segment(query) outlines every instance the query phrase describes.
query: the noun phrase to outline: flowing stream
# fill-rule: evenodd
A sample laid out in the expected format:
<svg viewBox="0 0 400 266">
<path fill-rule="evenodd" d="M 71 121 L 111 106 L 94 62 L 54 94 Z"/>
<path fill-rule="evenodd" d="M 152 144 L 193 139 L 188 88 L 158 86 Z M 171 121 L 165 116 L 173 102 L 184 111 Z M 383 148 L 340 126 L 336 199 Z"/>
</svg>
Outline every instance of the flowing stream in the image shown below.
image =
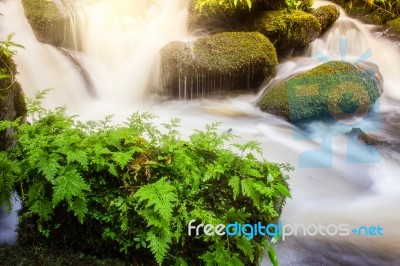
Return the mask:
<svg viewBox="0 0 400 266">
<path fill-rule="evenodd" d="M 221 130 L 232 129 L 233 133 L 242 137 L 239 141 L 256 140 L 261 143 L 266 159 L 280 163 L 289 162 L 296 168 L 290 175 L 290 182 L 293 198 L 288 200 L 281 219 L 283 223 L 296 224 L 348 224 L 352 226 L 380 226 L 384 228 L 384 236 L 308 237 L 293 237 L 277 245 L 281 265 L 400 265 L 400 210 L 399 150 L 395 148 L 381 148 L 378 160 L 364 162 L 370 151 L 362 147 L 348 148 L 351 142 L 344 134 L 354 127 L 359 127 L 375 137 L 397 146 L 400 129 L 399 85 L 400 51 L 391 42 L 373 36 L 370 32 L 372 26 L 365 25 L 343 14 L 331 29 L 305 49 L 295 52 L 280 62 L 274 80 L 280 80 L 313 67 L 326 60 L 370 61 L 379 66 L 384 80 L 384 92 L 375 109 L 377 114 L 350 124 L 316 122 L 306 125 L 301 130 L 282 120 L 258 110 L 255 103 L 259 95 L 229 96 L 223 99 L 160 102 L 145 94 L 157 78 L 157 59 L 159 49 L 169 41 L 194 39 L 186 33 L 186 0 L 101 0 L 97 1 L 75 0 L 68 6 L 62 5 L 68 13 L 72 7 L 80 11 L 70 16 L 77 28 L 74 33 L 77 50 L 68 51 L 83 67 L 89 75 L 96 97 L 91 96 L 84 79 L 73 62 L 60 50 L 37 41 L 24 15 L 20 0 L 0 0 L 0 38 L 4 39 L 9 33 L 16 33 L 13 40 L 26 48 L 17 51 L 16 60 L 20 74 L 18 78 L 29 97 L 39 90 L 53 87 L 45 102 L 46 107 L 66 106 L 68 113 L 79 115 L 82 120 L 102 118 L 113 113 L 115 121 L 120 121 L 135 111 L 150 111 L 158 116 L 156 123 L 165 122 L 176 116 L 182 119 L 181 135 L 187 136 L 195 129 L 215 121 L 222 122 Z M 321 150 L 321 143 L 328 138 L 329 144 L 312 159 L 323 164 L 329 157 L 331 163 L 322 168 L 307 168 L 300 163 L 306 152 Z M 13 242 L 12 230 L 16 220 L 15 215 L 7 218 L 0 216 L 0 241 Z M 330 2 L 318 1 L 315 5 L 322 5 Z"/>
</svg>

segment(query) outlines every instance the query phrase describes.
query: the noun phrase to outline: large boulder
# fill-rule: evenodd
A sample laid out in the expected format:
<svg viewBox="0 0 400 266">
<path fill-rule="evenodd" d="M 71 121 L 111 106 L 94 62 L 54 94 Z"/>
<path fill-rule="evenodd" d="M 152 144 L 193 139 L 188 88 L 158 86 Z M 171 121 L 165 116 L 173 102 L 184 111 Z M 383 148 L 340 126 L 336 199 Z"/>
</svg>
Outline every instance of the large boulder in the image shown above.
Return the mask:
<svg viewBox="0 0 400 266">
<path fill-rule="evenodd" d="M 68 41 L 65 39 L 68 39 L 69 23 L 69 19 L 67 15 L 58 8 L 54 1 L 48 0 L 22 0 L 23 8 L 24 6 L 25 15 L 32 28 L 37 39 L 41 42 L 50 44 L 57 47 L 64 46 L 68 46 Z"/>
<path fill-rule="evenodd" d="M 220 30 L 235 29 L 240 28 L 244 20 L 256 12 L 264 10 L 279 10 L 287 7 L 285 0 L 253 0 L 251 8 L 247 5 L 246 1 L 238 1 L 237 5 L 235 8 L 229 0 L 215 1 L 208 4 L 204 4 L 205 0 L 192 0 L 189 5 L 189 29 L 193 31 L 197 29 L 203 29 L 216 31 Z"/>
<path fill-rule="evenodd" d="M 283 50 L 298 47 L 305 46 L 316 39 L 321 34 L 321 26 L 318 20 L 314 15 L 301 11 L 295 11 L 291 13 L 288 13 L 284 11 L 266 11 L 258 14 L 253 17 L 247 22 L 250 29 L 261 33 L 270 39 L 278 50 Z"/>
<path fill-rule="evenodd" d="M 321 26 L 321 30 L 322 32 L 326 31 L 329 27 L 333 25 L 335 21 L 339 18 L 340 14 L 340 13 L 336 6 L 332 5 L 324 5 L 312 11 L 312 13 L 318 20 Z"/>
<path fill-rule="evenodd" d="M 317 119 L 332 119 L 340 120 L 355 116 L 362 116 L 369 112 L 371 107 L 381 94 L 383 81 L 377 66 L 371 63 L 365 63 L 362 65 L 355 65 L 349 62 L 337 61 L 330 61 L 314 68 L 302 74 L 300 74 L 279 83 L 266 91 L 257 104 L 262 110 L 281 117 L 292 122 L 296 122 Z"/>
<path fill-rule="evenodd" d="M 266 37 L 259 33 L 253 32 L 226 32 L 200 38 L 194 42 L 189 43 L 183 42 L 172 42 L 168 44 L 161 50 L 162 72 L 162 86 L 169 95 L 188 98 L 208 95 L 224 91 L 257 89 L 267 76 L 273 73 L 277 64 L 277 56 L 275 48 L 272 44 Z"/>
<path fill-rule="evenodd" d="M 16 67 L 14 63 L 10 57 L 4 53 L 4 52 L 0 46 L 0 73 L 2 77 L 0 77 L 0 120 L 7 120 L 11 121 L 18 117 L 24 117 L 26 114 L 26 107 L 23 93 L 20 85 L 15 77 L 16 73 Z M 4 150 L 10 148 L 12 145 L 12 139 L 10 138 L 11 130 L 7 130 L 5 131 L 0 131 L 0 150 Z"/>
</svg>

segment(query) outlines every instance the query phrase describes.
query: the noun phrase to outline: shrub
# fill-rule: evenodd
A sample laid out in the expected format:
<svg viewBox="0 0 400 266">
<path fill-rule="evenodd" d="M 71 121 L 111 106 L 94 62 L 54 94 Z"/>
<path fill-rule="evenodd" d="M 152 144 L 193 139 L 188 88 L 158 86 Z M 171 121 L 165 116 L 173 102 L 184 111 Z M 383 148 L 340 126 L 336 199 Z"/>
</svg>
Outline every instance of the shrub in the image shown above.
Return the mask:
<svg viewBox="0 0 400 266">
<path fill-rule="evenodd" d="M 286 197 L 290 195 L 287 188 L 286 176 L 282 174 L 281 169 L 289 170 L 290 166 L 276 164 L 257 159 L 254 153 L 262 153 L 260 148 L 254 141 L 243 144 L 232 144 L 234 136 L 229 133 L 218 133 L 218 124 L 208 125 L 204 131 L 196 131 L 186 140 L 181 138 L 178 131 L 179 120 L 174 119 L 160 130 L 151 123 L 152 115 L 134 113 L 123 125 L 113 125 L 109 116 L 103 121 L 82 123 L 64 113 L 64 109 L 46 110 L 38 106 L 44 93 L 40 93 L 29 105 L 31 124 L 21 124 L 18 120 L 14 122 L 0 121 L 0 128 L 15 127 L 17 146 L 12 150 L 0 153 L 0 178 L 7 180 L 6 184 L 17 190 L 23 202 L 19 232 L 20 243 L 50 242 L 54 245 L 66 245 L 80 251 L 105 255 L 120 256 L 146 264 L 189 265 L 253 265 L 259 262 L 268 242 L 267 238 L 258 236 L 251 241 L 246 241 L 244 236 L 234 237 L 187 236 L 187 225 L 193 218 L 199 222 L 215 224 L 235 222 L 268 224 L 278 220 Z"/>
</svg>

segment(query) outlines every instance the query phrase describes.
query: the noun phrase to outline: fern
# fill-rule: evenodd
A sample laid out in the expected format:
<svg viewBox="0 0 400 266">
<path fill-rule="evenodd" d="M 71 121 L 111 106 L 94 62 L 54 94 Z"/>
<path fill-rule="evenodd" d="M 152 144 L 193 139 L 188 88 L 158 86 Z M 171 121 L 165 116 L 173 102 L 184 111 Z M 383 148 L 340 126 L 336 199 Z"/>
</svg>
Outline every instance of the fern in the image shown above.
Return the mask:
<svg viewBox="0 0 400 266">
<path fill-rule="evenodd" d="M 204 130 L 197 130 L 187 139 L 182 139 L 179 133 L 180 119 L 173 119 L 160 129 L 152 123 L 153 115 L 135 113 L 122 125 L 113 125 L 111 115 L 100 121 L 78 122 L 75 117 L 67 116 L 62 108 L 50 111 L 39 106 L 45 94 L 40 92 L 30 103 L 29 118 L 32 124 L 23 124 L 18 120 L 14 122 L 0 121 L 0 130 L 14 127 L 17 144 L 13 150 L 0 152 L 0 201 L 10 202 L 11 193 L 14 189 L 21 197 L 24 205 L 21 228 L 36 226 L 35 232 L 40 232 L 45 237 L 42 243 L 48 243 L 47 237 L 59 245 L 67 244 L 81 250 L 95 251 L 99 254 L 113 252 L 132 261 L 134 255 L 138 260 L 151 257 L 153 262 L 145 261 L 141 264 L 178 265 L 253 265 L 259 263 L 267 246 L 266 238 L 256 237 L 250 242 L 241 237 L 228 238 L 202 235 L 189 237 L 187 233 L 187 224 L 194 218 L 198 223 L 225 224 L 233 222 L 247 223 L 259 221 L 265 224 L 277 221 L 286 197 L 290 197 L 286 176 L 283 171 L 291 170 L 291 166 L 269 163 L 259 158 L 263 152 L 256 141 L 238 145 L 234 143 L 235 136 L 229 133 L 220 133 L 220 123 L 209 124 Z M 41 239 L 35 234 L 31 241 Z"/>
</svg>

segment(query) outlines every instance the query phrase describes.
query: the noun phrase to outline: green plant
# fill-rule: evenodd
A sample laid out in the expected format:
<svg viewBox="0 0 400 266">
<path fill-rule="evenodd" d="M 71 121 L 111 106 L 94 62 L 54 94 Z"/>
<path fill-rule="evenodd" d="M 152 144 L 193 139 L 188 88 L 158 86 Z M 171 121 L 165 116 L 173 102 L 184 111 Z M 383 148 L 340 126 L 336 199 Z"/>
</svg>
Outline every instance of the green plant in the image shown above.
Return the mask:
<svg viewBox="0 0 400 266">
<path fill-rule="evenodd" d="M 314 0 L 285 0 L 287 7 L 288 10 L 302 10 L 307 11 L 310 9 L 314 2 Z"/>
<path fill-rule="evenodd" d="M 190 220 L 195 219 L 200 222 L 214 224 L 236 222 L 253 224 L 259 221 L 265 224 L 277 222 L 286 198 L 290 196 L 286 181 L 287 177 L 281 171 L 292 170 L 289 165 L 276 164 L 257 159 L 256 154 L 261 154 L 261 149 L 255 141 L 242 144 L 233 143 L 234 136 L 229 133 L 218 133 L 218 124 L 208 125 L 204 131 L 197 131 L 185 140 L 179 134 L 179 119 L 174 119 L 160 129 L 151 122 L 153 116 L 148 113 L 134 113 L 123 125 L 113 125 L 111 116 L 102 121 L 79 122 L 75 117 L 67 116 L 63 109 L 47 110 L 39 105 L 46 92 L 42 92 L 28 102 L 31 123 L 0 121 L 0 129 L 14 127 L 17 146 L 9 151 L 0 152 L 0 178 L 4 179 L 5 190 L 0 190 L 0 194 L 4 199 L 12 189 L 17 190 L 24 204 L 20 224 L 20 243 L 26 237 L 26 242 L 39 241 L 56 245 L 64 245 L 96 254 L 109 254 L 137 260 L 145 264 L 155 262 L 160 265 L 254 265 L 259 262 L 268 243 L 268 238 L 257 236 L 251 241 L 246 241 L 244 237 L 232 237 L 188 236 L 186 226 Z M 34 233 L 23 228 L 31 228 L 37 226 Z M 36 230 L 44 236 L 37 237 Z"/>
<path fill-rule="evenodd" d="M 23 46 L 12 41 L 14 34 L 10 34 L 5 41 L 0 41 L 0 80 L 4 79 L 11 78 L 14 80 L 13 76 L 15 71 L 13 71 L 13 67 L 9 65 L 9 61 L 15 53 L 15 51 L 11 48 L 24 48 Z"/>
<path fill-rule="evenodd" d="M 201 11 L 205 5 L 211 7 L 220 5 L 223 6 L 228 6 L 232 9 L 236 8 L 239 3 L 243 3 L 247 5 L 250 10 L 252 6 L 252 0 L 197 0 L 196 3 L 195 8 L 199 9 Z"/>
</svg>

